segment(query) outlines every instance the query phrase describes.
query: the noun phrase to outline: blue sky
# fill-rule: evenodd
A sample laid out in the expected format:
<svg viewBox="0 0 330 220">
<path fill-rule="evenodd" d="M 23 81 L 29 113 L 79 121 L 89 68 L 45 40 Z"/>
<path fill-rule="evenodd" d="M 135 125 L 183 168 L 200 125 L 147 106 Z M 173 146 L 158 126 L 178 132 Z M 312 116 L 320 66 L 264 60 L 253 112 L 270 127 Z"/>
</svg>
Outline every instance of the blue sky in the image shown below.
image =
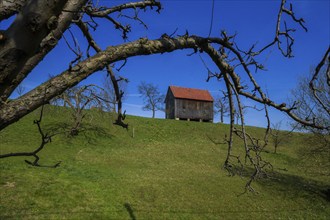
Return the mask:
<svg viewBox="0 0 330 220">
<path fill-rule="evenodd" d="M 298 78 L 308 74 L 312 65 L 317 65 L 330 43 L 330 0 L 298 0 L 293 2 L 297 17 L 304 17 L 308 29 L 307 33 L 296 25 L 292 26 L 298 30 L 293 35 L 295 39 L 294 52 L 295 57 L 289 60 L 280 56 L 279 52 L 275 48 L 269 51 L 259 59 L 269 71 L 255 73 L 255 76 L 261 86 L 267 90 L 270 97 L 278 102 L 286 101 L 291 89 L 295 87 Z M 214 97 L 221 95 L 220 90 L 224 89 L 224 84 L 215 80 L 206 83 L 207 71 L 198 55 L 186 56 L 193 51 L 185 50 L 168 54 L 138 57 L 129 59 L 126 65 L 118 74 L 127 77 L 130 81 L 128 85 L 123 107 L 130 114 L 151 117 L 151 112 L 142 111 L 142 100 L 139 96 L 137 90 L 138 84 L 143 81 L 157 85 L 162 93 L 166 93 L 168 85 L 173 85 L 203 89 L 209 90 Z M 280 1 L 268 0 L 215 0 L 214 7 L 214 17 L 211 36 L 219 37 L 221 29 L 230 34 L 237 33 L 236 42 L 243 49 L 248 49 L 250 45 L 257 42 L 261 46 L 271 42 L 274 36 L 276 18 Z M 159 15 L 155 11 L 139 12 L 140 18 L 148 25 L 148 29 L 133 21 L 124 18 L 118 19 L 124 24 L 132 23 L 132 31 L 129 35 L 128 42 L 143 37 L 154 39 L 158 38 L 164 33 L 172 34 L 177 28 L 177 34 L 184 34 L 187 29 L 192 34 L 208 37 L 210 27 L 212 0 L 163 0 L 162 4 L 164 8 Z M 46 80 L 49 74 L 55 75 L 66 69 L 69 62 L 74 57 L 62 40 L 59 44 L 44 60 L 23 83 L 26 88 L 30 89 Z M 101 22 L 98 31 L 94 33 L 96 41 L 104 48 L 109 45 L 115 45 L 123 42 L 120 32 L 114 29 L 111 24 Z M 264 114 L 247 110 L 246 123 L 250 125 L 265 126 Z M 93 82 L 102 83 L 104 72 L 94 74 L 82 83 L 89 83 Z M 274 122 L 283 120 L 285 125 L 286 116 L 275 111 L 270 111 Z M 100 5 L 116 5 L 127 1 L 113 1 L 100 0 Z M 80 34 L 75 34 L 83 51 L 87 44 Z M 211 71 L 217 71 L 208 58 L 203 56 Z M 155 115 L 160 118 L 164 118 L 164 112 L 159 112 Z M 244 100 L 246 105 L 252 104 L 249 100 Z M 3 28 L 7 25 L 5 21 L 0 27 Z M 247 78 L 241 72 L 243 80 Z M 70 41 L 70 35 L 66 34 L 68 40 Z M 71 28 L 74 33 L 75 28 Z"/>
</svg>

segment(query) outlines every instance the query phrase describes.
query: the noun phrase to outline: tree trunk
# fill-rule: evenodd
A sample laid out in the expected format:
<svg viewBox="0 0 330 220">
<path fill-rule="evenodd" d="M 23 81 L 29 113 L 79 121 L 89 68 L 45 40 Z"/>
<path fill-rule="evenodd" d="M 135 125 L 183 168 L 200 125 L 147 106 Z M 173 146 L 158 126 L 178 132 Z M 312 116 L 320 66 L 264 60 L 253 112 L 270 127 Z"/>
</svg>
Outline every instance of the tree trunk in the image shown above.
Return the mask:
<svg viewBox="0 0 330 220">
<path fill-rule="evenodd" d="M 73 12 L 79 12 L 82 6 L 86 4 L 87 0 L 72 0 L 60 1 L 54 0 L 50 1 L 42 0 L 35 0 L 33 4 L 39 4 L 36 2 L 42 2 L 41 8 L 39 13 L 44 13 L 48 18 L 46 22 L 46 34 L 42 34 L 42 32 L 38 33 L 42 38 L 41 34 L 44 36 L 37 45 L 37 51 L 27 57 L 15 71 L 19 71 L 7 78 L 6 83 L 3 83 L 0 78 L 0 106 L 1 102 L 5 102 L 7 99 L 15 89 L 24 79 L 39 63 L 57 44 L 58 40 L 62 37 L 62 35 L 70 25 L 73 19 L 77 14 Z M 22 35 L 24 39 L 20 44 L 24 42 L 28 44 L 31 42 L 35 42 L 39 39 L 34 39 L 34 34 L 30 35 Z M 46 11 L 51 10 L 52 5 L 48 2 L 58 2 L 56 8 L 56 13 L 49 13 Z M 4 47 L 0 47 L 0 64 L 2 58 L 3 48 Z M 15 4 L 23 0 L 14 0 Z M 63 12 L 58 16 L 58 18 L 54 15 L 59 13 L 59 12 Z M 15 28 L 15 32 L 20 32 L 19 28 Z M 66 6 L 65 4 L 64 8 L 61 2 L 66 2 Z M 14 33 L 14 35 L 20 35 L 23 33 Z M 46 8 L 44 11 L 44 6 L 46 3 Z M 9 61 L 13 62 L 10 57 Z M 24 0 L 24 2 L 28 2 L 28 0 Z M 9 36 L 4 36 L 7 38 Z M 1 78 L 3 77 L 1 73 Z M 0 69 L 2 68 L 0 65 Z"/>
<path fill-rule="evenodd" d="M 14 80 L 29 59 L 40 49 L 40 45 L 46 43 L 42 41 L 57 25 L 58 16 L 62 10 L 67 0 L 50 0 L 46 1 L 42 0 L 29 0 L 23 7 L 10 27 L 4 33 L 4 38 L 1 43 L 0 50 L 0 88 L 1 100 L 4 101 L 8 98 L 2 96 L 5 89 L 11 86 Z"/>
</svg>

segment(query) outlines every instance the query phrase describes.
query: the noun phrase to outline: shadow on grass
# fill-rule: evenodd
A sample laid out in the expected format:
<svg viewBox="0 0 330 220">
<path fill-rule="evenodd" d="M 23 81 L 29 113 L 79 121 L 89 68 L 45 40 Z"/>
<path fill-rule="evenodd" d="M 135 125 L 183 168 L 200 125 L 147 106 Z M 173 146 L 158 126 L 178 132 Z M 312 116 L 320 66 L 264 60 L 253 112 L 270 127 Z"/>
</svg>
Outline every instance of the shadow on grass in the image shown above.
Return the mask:
<svg viewBox="0 0 330 220">
<path fill-rule="evenodd" d="M 310 196 L 317 197 L 321 198 L 329 202 L 330 202 L 330 187 L 329 183 L 326 183 L 294 175 L 277 172 L 273 171 L 269 178 L 265 178 L 257 181 L 257 184 L 262 185 L 263 189 L 271 192 L 275 194 L 283 192 L 284 195 L 292 198 L 296 198 L 297 196 L 301 197 L 305 197 L 307 200 Z"/>
<path fill-rule="evenodd" d="M 129 215 L 131 220 L 136 220 L 136 218 L 134 214 L 134 212 L 130 204 L 128 203 L 124 203 L 124 206 L 127 211 Z"/>
<path fill-rule="evenodd" d="M 78 134 L 77 136 L 70 136 L 70 130 L 72 125 L 69 123 L 64 122 L 60 122 L 58 123 L 53 123 L 49 125 L 45 126 L 45 130 L 49 132 L 49 133 L 56 134 L 56 133 L 61 134 L 66 136 L 67 137 L 62 139 L 66 141 L 66 142 L 71 143 L 71 142 L 75 137 L 79 137 L 85 139 L 84 141 L 85 141 L 89 144 L 97 144 L 99 138 L 110 138 L 110 139 L 114 136 L 107 132 L 107 130 L 102 127 L 95 124 L 86 123 L 82 124 Z"/>
<path fill-rule="evenodd" d="M 91 144 L 97 144 L 99 139 L 102 138 L 113 138 L 113 135 L 109 134 L 107 131 L 107 130 L 100 126 L 93 124 L 87 124 L 83 125 L 81 130 L 80 132 L 88 143 Z"/>
</svg>

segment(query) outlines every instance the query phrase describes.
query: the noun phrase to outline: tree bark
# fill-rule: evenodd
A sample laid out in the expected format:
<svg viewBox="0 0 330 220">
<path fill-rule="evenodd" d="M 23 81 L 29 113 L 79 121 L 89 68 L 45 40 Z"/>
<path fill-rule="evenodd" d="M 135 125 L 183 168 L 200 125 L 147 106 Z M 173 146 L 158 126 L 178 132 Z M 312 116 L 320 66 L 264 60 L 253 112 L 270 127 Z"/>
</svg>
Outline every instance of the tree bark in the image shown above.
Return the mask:
<svg viewBox="0 0 330 220">
<path fill-rule="evenodd" d="M 23 80 L 39 63 L 57 44 L 58 40 L 62 37 L 62 35 L 72 22 L 72 21 L 82 6 L 86 4 L 87 0 L 62 0 L 56 4 L 62 2 L 57 8 L 57 14 L 61 13 L 58 17 L 58 19 L 53 20 L 54 26 L 51 30 L 46 30 L 47 33 L 43 34 L 42 39 L 39 39 L 35 46 L 37 50 L 24 59 L 19 67 L 14 70 L 13 69 L 14 73 L 9 75 L 4 73 L 1 73 L 0 80 L 0 106 L 1 102 L 5 102 L 7 99 L 15 89 Z M 53 26 L 50 24 L 54 18 L 45 12 L 42 8 L 46 4 L 47 8 L 48 6 L 45 0 L 37 0 L 42 3 L 40 13 L 44 13 L 47 17 L 52 18 L 49 22 L 48 26 Z M 22 35 L 24 40 L 21 44 L 27 43 L 28 45 L 30 41 L 36 41 L 33 35 Z M 1 62 L 3 49 L 4 48 L 0 47 L 0 71 L 2 67 L 1 63 L 6 64 L 6 61 Z M 4 77 L 7 75 L 7 78 L 4 82 Z M 67 2 L 64 7 L 63 2 Z M 16 35 L 21 33 L 12 33 Z M 16 66 L 16 60 L 14 65 L 11 66 Z M 14 63 L 10 59 L 9 62 Z M 56 0 L 52 1 L 57 2 Z"/>
<path fill-rule="evenodd" d="M 40 49 L 40 45 L 42 41 L 57 25 L 58 16 L 62 10 L 67 0 L 51 0 L 47 1 L 41 0 L 28 0 L 10 27 L 4 33 L 4 38 L 0 47 L 0 94 L 3 94 L 3 90 L 12 84 L 14 80 L 24 66 L 27 60 L 33 56 Z"/>
<path fill-rule="evenodd" d="M 194 36 L 190 37 L 183 36 L 178 38 L 163 38 L 156 40 L 149 40 L 145 38 L 129 43 L 107 48 L 107 49 L 77 64 L 70 70 L 65 71 L 32 90 L 20 98 L 2 105 L 0 111 L 0 130 L 13 123 L 42 105 L 43 104 L 48 102 L 53 98 L 59 95 L 69 88 L 75 85 L 95 72 L 101 70 L 111 63 L 135 56 L 147 55 L 159 53 L 170 52 L 181 49 L 192 48 L 196 48 L 198 44 L 206 43 L 206 39 Z"/>
<path fill-rule="evenodd" d="M 27 1 L 28 0 L 1 0 L 0 5 L 0 21 L 1 21 L 10 17 L 15 14 L 17 14 L 22 7 Z"/>
</svg>

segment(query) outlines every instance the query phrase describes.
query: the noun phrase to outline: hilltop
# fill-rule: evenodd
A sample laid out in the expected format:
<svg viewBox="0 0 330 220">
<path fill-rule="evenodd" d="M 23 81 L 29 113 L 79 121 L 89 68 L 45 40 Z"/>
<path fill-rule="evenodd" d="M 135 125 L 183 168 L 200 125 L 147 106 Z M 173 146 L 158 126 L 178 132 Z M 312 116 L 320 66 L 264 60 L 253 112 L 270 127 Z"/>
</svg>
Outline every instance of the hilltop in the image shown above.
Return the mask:
<svg viewBox="0 0 330 220">
<path fill-rule="evenodd" d="M 25 163 L 23 157 L 0 159 L 0 219 L 123 219 L 289 219 L 327 219 L 330 215 L 330 206 L 324 191 L 329 188 L 330 178 L 322 160 L 315 155 L 307 157 L 301 153 L 309 147 L 306 141 L 308 134 L 294 133 L 279 147 L 277 155 L 273 153 L 273 146 L 271 142 L 263 157 L 274 165 L 274 169 L 269 178 L 257 181 L 252 186 L 260 193 L 256 194 L 248 193 L 242 194 L 248 176 L 238 177 L 230 177 L 222 167 L 227 150 L 227 145 L 221 143 L 228 132 L 229 125 L 145 118 L 128 116 L 126 120 L 129 124 L 128 130 L 112 124 L 114 116 L 108 113 L 102 113 L 96 110 L 89 110 L 85 120 L 84 131 L 74 138 L 63 134 L 55 136 L 40 154 L 40 164 L 51 165 L 61 161 L 61 165 L 57 168 L 31 167 Z M 0 132 L 1 146 L 1 154 L 16 151 L 34 150 L 40 143 L 40 136 L 33 122 L 40 114 L 36 111 Z M 70 123 L 70 110 L 47 105 L 42 123 L 43 131 L 52 132 L 60 131 Z M 262 137 L 263 128 L 248 127 L 249 133 Z M 241 142 L 236 140 L 234 148 L 237 154 L 241 153 Z"/>
</svg>

